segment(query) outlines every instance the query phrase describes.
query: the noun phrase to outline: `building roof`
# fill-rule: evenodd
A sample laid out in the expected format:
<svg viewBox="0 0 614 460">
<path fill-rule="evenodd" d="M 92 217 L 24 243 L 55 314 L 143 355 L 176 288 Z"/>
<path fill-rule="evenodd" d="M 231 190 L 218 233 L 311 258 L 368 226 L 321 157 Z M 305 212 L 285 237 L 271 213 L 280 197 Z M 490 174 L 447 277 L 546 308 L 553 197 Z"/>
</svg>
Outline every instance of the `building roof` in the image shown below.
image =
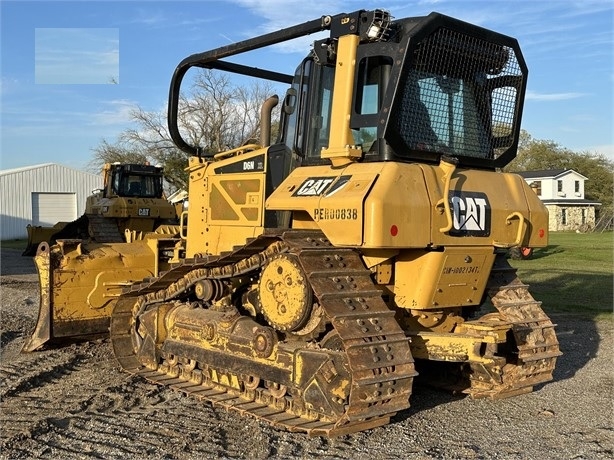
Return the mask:
<svg viewBox="0 0 614 460">
<path fill-rule="evenodd" d="M 100 174 L 94 174 L 86 171 L 80 170 L 59 164 L 55 163 L 45 163 L 41 164 L 28 166 L 10 169 L 0 170 L 0 176 L 2 176 L 30 171 L 43 168 L 54 167 L 66 169 L 78 172 L 82 174 L 86 174 L 94 176 L 100 176 Z"/>
<path fill-rule="evenodd" d="M 54 164 L 52 163 L 44 163 L 46 164 L 41 164 L 22 167 L 10 169 L 0 170 L 0 175 L 6 175 L 10 174 L 23 172 L 27 171 L 44 167 L 52 166 Z"/>
<path fill-rule="evenodd" d="M 540 178 L 544 179 L 547 178 L 557 178 L 564 175 L 572 172 L 586 179 L 589 179 L 576 171 L 572 169 L 551 169 L 549 170 L 539 170 L 519 172 L 516 174 L 518 174 L 525 179 L 535 179 Z"/>
<path fill-rule="evenodd" d="M 555 198 L 553 199 L 544 199 L 540 200 L 545 204 L 548 204 L 570 206 L 601 206 L 602 203 L 593 200 L 585 199 L 567 199 Z"/>
</svg>

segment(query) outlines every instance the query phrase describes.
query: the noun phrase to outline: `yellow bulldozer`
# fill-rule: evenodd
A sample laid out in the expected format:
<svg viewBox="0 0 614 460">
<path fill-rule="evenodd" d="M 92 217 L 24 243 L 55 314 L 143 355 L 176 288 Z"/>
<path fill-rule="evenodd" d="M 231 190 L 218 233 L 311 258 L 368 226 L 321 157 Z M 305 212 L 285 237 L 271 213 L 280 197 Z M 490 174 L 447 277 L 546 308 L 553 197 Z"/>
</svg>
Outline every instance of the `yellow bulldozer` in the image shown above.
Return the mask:
<svg viewBox="0 0 614 460">
<path fill-rule="evenodd" d="M 168 123 L 173 142 L 189 155 L 189 207 L 182 215 L 179 237 L 151 233 L 131 243 L 86 243 L 80 240 L 58 240 L 56 245 L 40 245 L 35 258 L 41 282 L 41 311 L 37 328 L 24 350 L 31 351 L 47 342 L 104 333 L 110 315 L 110 338 L 114 353 L 123 370 L 288 430 L 329 437 L 385 425 L 395 413 L 409 408 L 414 379 L 463 392 L 475 398 L 503 398 L 528 392 L 550 379 L 560 352 L 554 326 L 505 258 L 509 247 L 544 247 L 548 240 L 548 212 L 520 176 L 499 171 L 515 157 L 528 70 L 516 39 L 436 13 L 393 20 L 388 11 L 361 10 L 321 18 L 185 58 L 176 68 L 170 85 Z M 289 85 L 281 104 L 279 138 L 270 142 L 271 111 L 279 100 L 275 96 L 263 103 L 260 141 L 210 156 L 184 139 L 178 126 L 181 82 L 192 67 L 229 72 Z M 328 36 L 318 40 L 293 75 L 230 61 L 226 58 L 324 30 Z"/>
<path fill-rule="evenodd" d="M 161 167 L 147 164 L 134 164 L 106 163 L 103 167 L 103 188 L 96 191 L 86 199 L 85 213 L 73 222 L 58 222 L 53 227 L 27 225 L 28 241 L 23 256 L 33 256 L 41 242 L 55 243 L 59 239 L 87 239 L 99 242 L 126 242 L 126 229 L 129 233 L 128 239 L 145 232 L 151 232 L 159 226 L 176 224 L 177 218 L 176 208 L 164 197 L 163 186 L 163 171 Z"/>
</svg>

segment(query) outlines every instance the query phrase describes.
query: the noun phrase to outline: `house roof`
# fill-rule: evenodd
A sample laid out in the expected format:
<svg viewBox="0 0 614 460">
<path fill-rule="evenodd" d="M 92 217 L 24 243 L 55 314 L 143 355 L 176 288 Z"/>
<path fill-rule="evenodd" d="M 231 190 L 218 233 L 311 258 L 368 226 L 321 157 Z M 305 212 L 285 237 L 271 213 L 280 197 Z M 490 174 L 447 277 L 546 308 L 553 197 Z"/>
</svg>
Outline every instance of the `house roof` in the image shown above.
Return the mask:
<svg viewBox="0 0 614 460">
<path fill-rule="evenodd" d="M 585 179 L 589 179 L 576 171 L 572 169 L 551 169 L 549 170 L 539 170 L 519 172 L 516 174 L 518 174 L 525 179 L 532 179 L 543 178 L 541 179 L 550 178 L 557 178 L 564 175 L 568 174 L 572 172 L 580 176 Z"/>
<path fill-rule="evenodd" d="M 556 198 L 554 199 L 544 199 L 540 200 L 545 204 L 550 204 L 568 206 L 600 206 L 603 204 L 597 201 L 586 199 L 566 199 Z"/>
</svg>

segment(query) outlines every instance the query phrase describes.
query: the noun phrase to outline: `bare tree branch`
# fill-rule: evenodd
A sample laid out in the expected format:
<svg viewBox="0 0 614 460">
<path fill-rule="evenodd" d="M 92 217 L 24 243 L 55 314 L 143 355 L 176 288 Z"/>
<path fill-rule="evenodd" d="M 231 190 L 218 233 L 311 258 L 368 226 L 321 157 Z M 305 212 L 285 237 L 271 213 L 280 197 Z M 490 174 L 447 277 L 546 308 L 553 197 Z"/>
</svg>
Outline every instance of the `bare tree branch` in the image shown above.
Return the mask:
<svg viewBox="0 0 614 460">
<path fill-rule="evenodd" d="M 227 149 L 237 147 L 259 135 L 259 115 L 261 103 L 273 93 L 271 84 L 257 82 L 249 86 L 237 86 L 232 83 L 227 75 L 205 70 L 197 74 L 188 94 L 181 94 L 178 115 L 179 130 L 185 141 L 209 154 L 214 154 Z M 142 163 L 147 162 L 163 165 L 166 179 L 173 190 L 187 187 L 187 174 L 184 170 L 188 161 L 188 155 L 176 147 L 172 141 L 167 127 L 166 110 L 150 112 L 137 105 L 130 113 L 134 126 L 121 132 L 113 143 L 103 139 L 99 145 L 93 149 L 92 167 L 98 167 L 107 162 Z"/>
</svg>

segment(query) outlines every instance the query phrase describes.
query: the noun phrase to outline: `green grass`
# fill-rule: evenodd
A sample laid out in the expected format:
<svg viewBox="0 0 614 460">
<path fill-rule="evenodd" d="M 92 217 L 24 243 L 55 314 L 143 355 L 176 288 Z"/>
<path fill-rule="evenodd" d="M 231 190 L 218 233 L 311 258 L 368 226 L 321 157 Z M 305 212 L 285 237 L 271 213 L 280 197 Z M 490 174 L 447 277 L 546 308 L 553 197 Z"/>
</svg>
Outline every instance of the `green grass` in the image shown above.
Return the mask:
<svg viewBox="0 0 614 460">
<path fill-rule="evenodd" d="M 0 241 L 0 249 L 17 249 L 24 250 L 26 247 L 27 243 L 27 239 L 17 239 L 15 240 L 4 240 Z"/>
<path fill-rule="evenodd" d="M 576 313 L 594 317 L 605 317 L 612 318 L 613 307 L 614 267 L 614 234 L 610 232 L 604 233 L 558 233 L 550 233 L 549 247 L 535 250 L 531 259 L 520 261 L 510 260 L 511 264 L 518 269 L 518 274 L 522 281 L 530 285 L 530 291 L 536 299 L 542 301 L 544 310 L 548 313 Z"/>
</svg>

